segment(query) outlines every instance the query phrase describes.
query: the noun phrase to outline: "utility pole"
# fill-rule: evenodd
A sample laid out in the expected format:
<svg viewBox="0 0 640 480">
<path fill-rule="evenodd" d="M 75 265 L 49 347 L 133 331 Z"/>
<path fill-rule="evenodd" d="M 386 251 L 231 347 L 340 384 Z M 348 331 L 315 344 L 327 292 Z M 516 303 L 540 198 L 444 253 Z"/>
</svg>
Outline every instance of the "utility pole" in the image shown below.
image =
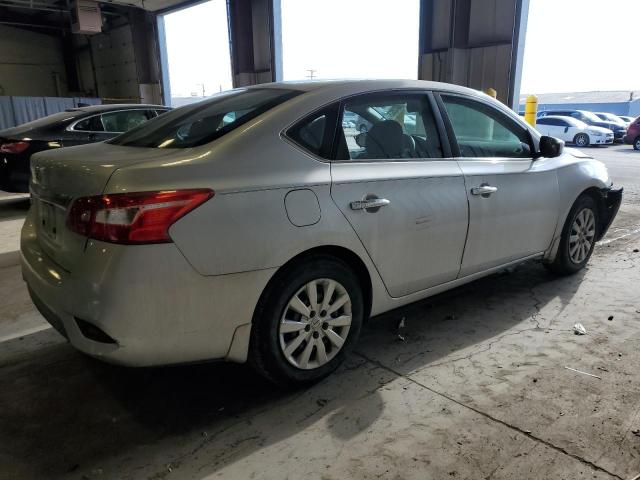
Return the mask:
<svg viewBox="0 0 640 480">
<path fill-rule="evenodd" d="M 311 81 L 312 80 L 315 78 L 315 72 L 317 72 L 317 70 L 313 69 L 308 69 L 305 71 L 309 72 L 309 75 L 307 75 L 307 79 L 308 77 Z"/>
<path fill-rule="evenodd" d="M 198 83 L 195 85 L 203 87 L 202 88 L 202 97 L 205 97 L 205 84 L 201 83 Z"/>
</svg>

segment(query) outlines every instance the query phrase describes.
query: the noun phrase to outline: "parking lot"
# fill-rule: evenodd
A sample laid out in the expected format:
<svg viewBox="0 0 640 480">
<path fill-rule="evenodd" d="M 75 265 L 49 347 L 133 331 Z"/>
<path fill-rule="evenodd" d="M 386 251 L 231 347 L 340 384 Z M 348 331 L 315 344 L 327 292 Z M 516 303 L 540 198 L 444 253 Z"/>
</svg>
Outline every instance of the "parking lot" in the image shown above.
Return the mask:
<svg viewBox="0 0 640 480">
<path fill-rule="evenodd" d="M 284 392 L 273 387 L 244 366 L 223 363 L 151 369 L 129 369 L 102 364 L 79 353 L 46 324 L 31 304 L 17 264 L 18 229 L 28 207 L 28 199 L 0 195 L 0 446 L 1 478 L 153 479 L 192 478 L 292 478 L 355 479 L 374 478 L 565 479 L 583 478 L 628 480 L 640 474 L 640 288 L 640 154 L 628 146 L 588 149 L 584 151 L 605 162 L 615 183 L 625 187 L 623 203 L 615 221 L 585 271 L 571 277 L 556 278 L 534 261 L 370 320 L 355 351 L 337 373 L 308 390 Z M 588 334 L 574 335 L 573 324 L 582 322 Z"/>
</svg>

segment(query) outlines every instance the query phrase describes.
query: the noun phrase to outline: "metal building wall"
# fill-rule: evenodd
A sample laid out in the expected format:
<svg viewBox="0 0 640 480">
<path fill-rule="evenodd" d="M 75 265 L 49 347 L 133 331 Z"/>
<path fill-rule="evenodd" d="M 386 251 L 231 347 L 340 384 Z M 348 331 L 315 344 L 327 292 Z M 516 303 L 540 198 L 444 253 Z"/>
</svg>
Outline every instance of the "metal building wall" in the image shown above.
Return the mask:
<svg viewBox="0 0 640 480">
<path fill-rule="evenodd" d="M 498 93 L 498 99 L 511 106 L 517 106 L 526 23 L 528 11 L 528 0 L 421 0 L 421 23 L 419 73 L 419 78 L 423 79 L 447 82 L 482 90 L 493 87 Z"/>
</svg>

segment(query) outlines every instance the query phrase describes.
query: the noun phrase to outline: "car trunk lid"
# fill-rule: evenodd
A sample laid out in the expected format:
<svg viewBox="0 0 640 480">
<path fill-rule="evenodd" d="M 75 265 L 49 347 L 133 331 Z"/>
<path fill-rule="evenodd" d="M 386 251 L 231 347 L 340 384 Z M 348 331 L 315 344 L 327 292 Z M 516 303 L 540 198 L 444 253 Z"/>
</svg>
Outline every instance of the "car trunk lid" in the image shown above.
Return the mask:
<svg viewBox="0 0 640 480">
<path fill-rule="evenodd" d="M 31 156 L 31 182 L 32 206 L 38 242 L 43 251 L 55 262 L 67 271 L 73 271 L 84 250 L 87 238 L 67 228 L 66 224 L 71 203 L 77 198 L 102 194 L 111 175 L 120 168 L 149 160 L 152 152 L 154 160 L 164 156 L 172 155 L 172 151 L 161 151 L 153 149 L 117 146 L 103 143 L 98 143 L 44 152 Z"/>
</svg>

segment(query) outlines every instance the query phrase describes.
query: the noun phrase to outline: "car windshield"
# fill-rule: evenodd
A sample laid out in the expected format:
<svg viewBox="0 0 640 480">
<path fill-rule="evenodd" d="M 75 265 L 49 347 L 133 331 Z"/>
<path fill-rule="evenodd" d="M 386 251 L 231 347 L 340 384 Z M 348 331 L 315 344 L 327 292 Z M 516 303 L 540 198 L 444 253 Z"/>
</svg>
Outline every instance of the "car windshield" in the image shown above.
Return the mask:
<svg viewBox="0 0 640 480">
<path fill-rule="evenodd" d="M 157 117 L 115 138 L 109 142 L 116 145 L 153 148 L 188 148 L 204 144 L 214 140 L 281 103 L 301 93 L 296 90 L 269 88 L 253 88 L 251 89 L 239 89 L 221 93 L 207 100 L 179 108 Z"/>
<path fill-rule="evenodd" d="M 596 122 L 600 122 L 603 120 L 598 117 L 598 116 L 591 112 L 586 111 L 582 112 L 584 117 L 591 121 Z"/>
<path fill-rule="evenodd" d="M 588 127 L 588 125 L 580 120 L 570 117 L 565 117 L 561 119 L 565 121 L 569 124 L 574 127 L 578 127 L 579 128 L 584 129 Z"/>
</svg>

